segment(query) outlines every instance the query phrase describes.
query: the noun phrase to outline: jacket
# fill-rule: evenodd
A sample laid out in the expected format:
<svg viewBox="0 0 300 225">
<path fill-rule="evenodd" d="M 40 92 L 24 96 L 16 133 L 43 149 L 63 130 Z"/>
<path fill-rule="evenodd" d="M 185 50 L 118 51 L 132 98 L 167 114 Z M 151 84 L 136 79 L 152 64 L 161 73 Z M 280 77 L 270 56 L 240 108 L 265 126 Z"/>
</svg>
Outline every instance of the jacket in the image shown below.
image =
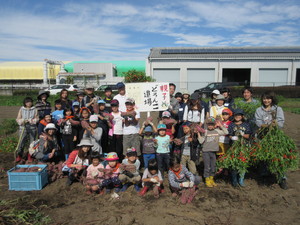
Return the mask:
<svg viewBox="0 0 300 225">
<path fill-rule="evenodd" d="M 190 159 L 195 162 L 196 162 L 199 157 L 199 151 L 197 147 L 198 147 L 199 143 L 198 139 L 193 138 L 192 142 L 190 142 Z M 174 151 L 179 150 L 180 152 L 180 159 L 182 156 L 184 148 L 184 144 L 185 138 L 187 136 L 182 136 L 184 137 L 178 138 L 184 143 L 180 145 L 181 146 L 175 145 L 174 150 Z"/>
<path fill-rule="evenodd" d="M 283 128 L 285 119 L 284 117 L 284 113 L 281 107 L 280 107 L 276 105 L 272 106 L 270 111 L 266 111 L 264 107 L 262 106 L 258 108 L 257 109 L 255 113 L 255 122 L 257 126 L 257 127 L 261 127 L 264 124 L 268 124 L 272 123 L 272 120 L 276 120 L 279 128 Z M 273 114 L 276 117 L 274 118 L 273 119 Z"/>
<path fill-rule="evenodd" d="M 33 127 L 36 128 L 36 124 L 38 121 L 39 120 L 38 113 L 35 107 L 32 107 L 29 109 L 23 106 L 19 109 L 18 116 L 17 115 L 16 122 L 21 126 L 19 127 L 24 127 L 25 123 L 25 121 L 27 122 L 28 120 L 28 124 Z"/>
<path fill-rule="evenodd" d="M 187 182 L 185 181 L 190 181 L 195 182 L 195 178 L 193 174 L 189 171 L 188 170 L 187 168 L 182 165 L 181 166 L 181 170 L 177 176 L 171 169 L 168 172 L 168 178 L 170 186 L 174 188 L 180 189 L 180 183 Z"/>
<path fill-rule="evenodd" d="M 198 141 L 202 144 L 203 144 L 202 149 L 203 152 L 217 152 L 219 149 L 219 137 L 223 135 L 227 135 L 228 134 L 228 130 L 224 127 L 220 128 L 222 129 L 217 128 L 213 130 L 206 130 L 205 135 L 203 136 L 198 137 Z"/>
</svg>

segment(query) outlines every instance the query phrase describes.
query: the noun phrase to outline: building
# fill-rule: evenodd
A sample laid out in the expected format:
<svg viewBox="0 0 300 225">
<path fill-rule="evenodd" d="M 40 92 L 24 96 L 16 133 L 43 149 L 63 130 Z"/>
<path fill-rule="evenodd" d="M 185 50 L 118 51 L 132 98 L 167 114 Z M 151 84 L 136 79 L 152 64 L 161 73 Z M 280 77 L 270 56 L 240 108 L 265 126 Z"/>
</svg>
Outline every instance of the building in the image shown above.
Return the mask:
<svg viewBox="0 0 300 225">
<path fill-rule="evenodd" d="M 242 84 L 247 84 L 253 86 L 263 86 L 300 85 L 300 46 L 296 47 L 208 47 L 204 48 L 196 47 L 171 47 L 151 48 L 146 67 L 146 73 L 158 81 L 167 82 L 172 82 L 178 85 L 178 89 L 187 89 L 190 91 L 203 87 L 212 82 L 239 82 Z"/>
</svg>

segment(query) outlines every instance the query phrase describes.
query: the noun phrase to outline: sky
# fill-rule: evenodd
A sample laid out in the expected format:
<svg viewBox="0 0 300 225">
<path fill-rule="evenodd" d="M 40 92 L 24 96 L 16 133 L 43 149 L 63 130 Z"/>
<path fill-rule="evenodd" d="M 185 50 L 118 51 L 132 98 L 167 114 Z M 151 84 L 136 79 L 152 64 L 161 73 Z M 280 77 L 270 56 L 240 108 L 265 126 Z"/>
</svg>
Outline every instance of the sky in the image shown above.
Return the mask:
<svg viewBox="0 0 300 225">
<path fill-rule="evenodd" d="M 146 60 L 152 47 L 207 47 L 230 46 L 300 46 L 300 0 L 295 0 L 212 0 L 208 1 L 200 0 L 153 0 L 149 1 L 135 0 L 120 1 L 116 0 L 66 0 L 62 1 L 54 0 L 0 0 L 0 61 L 42 61 L 46 59 L 67 61 L 82 60 Z"/>
</svg>

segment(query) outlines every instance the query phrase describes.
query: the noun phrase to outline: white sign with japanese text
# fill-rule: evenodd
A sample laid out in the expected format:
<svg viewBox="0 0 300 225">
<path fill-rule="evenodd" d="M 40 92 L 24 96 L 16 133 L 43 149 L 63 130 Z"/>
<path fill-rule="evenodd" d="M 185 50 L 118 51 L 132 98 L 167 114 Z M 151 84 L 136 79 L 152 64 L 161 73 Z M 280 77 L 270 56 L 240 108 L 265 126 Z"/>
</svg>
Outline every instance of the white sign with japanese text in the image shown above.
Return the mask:
<svg viewBox="0 0 300 225">
<path fill-rule="evenodd" d="M 146 83 L 126 83 L 125 88 L 126 86 L 126 96 L 135 100 L 135 104 L 138 111 L 143 112 L 158 111 L 162 111 L 167 110 L 170 104 L 169 83 L 164 83 L 148 82 Z"/>
</svg>

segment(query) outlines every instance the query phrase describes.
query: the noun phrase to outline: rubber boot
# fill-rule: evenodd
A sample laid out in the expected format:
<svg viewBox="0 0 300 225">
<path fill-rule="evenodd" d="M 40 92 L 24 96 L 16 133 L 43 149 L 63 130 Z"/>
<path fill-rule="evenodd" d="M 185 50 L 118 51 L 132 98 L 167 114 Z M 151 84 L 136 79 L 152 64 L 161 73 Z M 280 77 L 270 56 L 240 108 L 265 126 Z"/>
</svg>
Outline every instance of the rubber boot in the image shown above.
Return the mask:
<svg viewBox="0 0 300 225">
<path fill-rule="evenodd" d="M 240 174 L 239 177 L 239 178 L 238 182 L 241 187 L 245 187 L 244 180 L 244 174 Z"/>
<path fill-rule="evenodd" d="M 217 185 L 214 180 L 214 178 L 215 177 L 211 176 L 209 177 L 211 182 L 212 186 L 216 187 Z"/>
<path fill-rule="evenodd" d="M 233 187 L 237 187 L 238 186 L 238 182 L 237 173 L 236 171 L 232 171 L 231 173 L 232 183 Z"/>
<path fill-rule="evenodd" d="M 285 178 L 284 178 L 282 179 L 281 180 L 279 184 L 280 186 L 283 190 L 287 190 L 288 188 L 287 182 Z"/>
<path fill-rule="evenodd" d="M 211 181 L 210 177 L 206 177 L 205 180 L 206 186 L 210 188 L 214 187 L 213 186 L 211 182 Z"/>
<path fill-rule="evenodd" d="M 134 187 L 137 192 L 139 192 L 141 188 L 140 187 L 138 184 L 134 184 Z"/>
<path fill-rule="evenodd" d="M 139 193 L 140 196 L 144 196 L 148 190 L 148 187 L 144 186 L 140 192 Z"/>
<path fill-rule="evenodd" d="M 123 192 L 125 192 L 129 186 L 128 183 L 124 183 L 126 184 L 123 184 L 123 186 L 120 191 Z"/>
<path fill-rule="evenodd" d="M 27 157 L 27 161 L 28 163 L 32 163 L 33 161 L 33 159 L 29 153 L 28 153 Z"/>
<path fill-rule="evenodd" d="M 23 158 L 19 155 L 17 155 L 15 162 L 17 163 L 21 161 L 22 159 Z"/>
</svg>

